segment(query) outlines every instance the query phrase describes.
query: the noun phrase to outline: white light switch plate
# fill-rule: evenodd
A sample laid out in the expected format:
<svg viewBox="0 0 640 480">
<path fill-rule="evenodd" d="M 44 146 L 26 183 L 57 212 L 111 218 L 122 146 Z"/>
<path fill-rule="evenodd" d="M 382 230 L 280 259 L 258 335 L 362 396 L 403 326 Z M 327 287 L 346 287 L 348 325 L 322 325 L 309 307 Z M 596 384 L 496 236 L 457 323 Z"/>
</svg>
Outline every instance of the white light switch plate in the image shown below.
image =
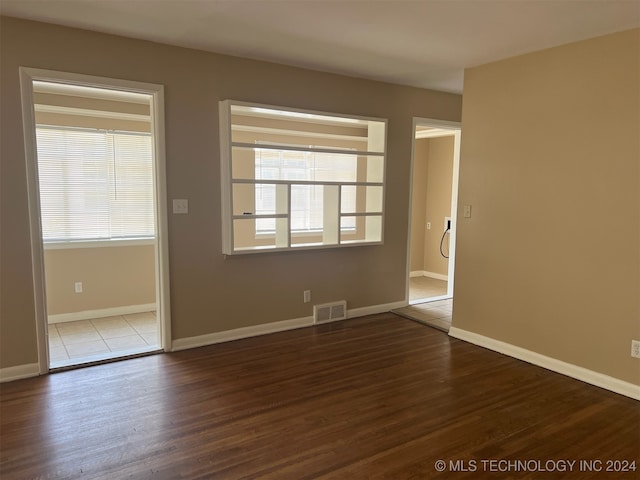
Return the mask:
<svg viewBox="0 0 640 480">
<path fill-rule="evenodd" d="M 186 199 L 173 199 L 173 213 L 176 214 L 188 214 L 188 200 Z"/>
</svg>

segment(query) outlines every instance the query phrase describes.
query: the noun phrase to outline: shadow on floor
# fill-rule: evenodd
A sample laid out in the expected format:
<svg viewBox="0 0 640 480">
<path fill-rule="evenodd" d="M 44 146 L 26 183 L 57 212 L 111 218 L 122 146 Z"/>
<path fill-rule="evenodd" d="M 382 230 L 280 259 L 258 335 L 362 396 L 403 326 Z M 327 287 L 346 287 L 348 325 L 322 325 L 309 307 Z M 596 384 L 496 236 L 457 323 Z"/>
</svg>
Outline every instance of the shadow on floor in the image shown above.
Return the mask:
<svg viewBox="0 0 640 480">
<path fill-rule="evenodd" d="M 452 299 L 445 299 L 413 305 L 392 310 L 393 313 L 443 331 L 448 333 L 451 326 L 452 310 Z"/>
</svg>

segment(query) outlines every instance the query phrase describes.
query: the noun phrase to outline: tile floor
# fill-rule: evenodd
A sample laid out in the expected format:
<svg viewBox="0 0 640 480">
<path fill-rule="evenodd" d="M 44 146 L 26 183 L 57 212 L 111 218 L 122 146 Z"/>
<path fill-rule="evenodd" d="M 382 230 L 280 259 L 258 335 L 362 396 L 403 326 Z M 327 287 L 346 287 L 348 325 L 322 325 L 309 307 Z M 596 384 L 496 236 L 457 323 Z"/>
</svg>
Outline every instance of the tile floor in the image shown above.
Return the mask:
<svg viewBox="0 0 640 480">
<path fill-rule="evenodd" d="M 409 301 L 420 299 L 446 295 L 447 291 L 447 281 L 421 276 L 423 277 L 414 277 L 410 278 L 410 292 Z"/>
<path fill-rule="evenodd" d="M 155 350 L 159 346 L 157 320 L 155 312 L 140 313 L 71 322 L 58 323 L 49 325 L 49 341 L 50 363 L 51 368 L 65 366 Z"/>
<path fill-rule="evenodd" d="M 441 330 L 448 332 L 451 326 L 452 312 L 452 307 L 453 299 L 445 299 L 413 305 L 394 310 L 392 311 L 399 315 L 412 319 Z"/>
</svg>

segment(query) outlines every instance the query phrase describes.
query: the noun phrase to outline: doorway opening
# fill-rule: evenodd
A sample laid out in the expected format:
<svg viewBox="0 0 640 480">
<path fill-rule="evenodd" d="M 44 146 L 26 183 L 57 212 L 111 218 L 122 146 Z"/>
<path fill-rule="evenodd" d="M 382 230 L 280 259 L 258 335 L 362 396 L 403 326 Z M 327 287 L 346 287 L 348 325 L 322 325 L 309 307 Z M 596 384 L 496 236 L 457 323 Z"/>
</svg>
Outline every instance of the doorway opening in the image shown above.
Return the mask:
<svg viewBox="0 0 640 480">
<path fill-rule="evenodd" d="M 459 157 L 461 132 L 460 123 L 428 119 L 414 118 L 413 136 L 409 241 L 407 264 L 407 282 L 406 301 L 408 306 L 395 312 L 447 331 L 451 322 L 454 287 L 455 244 Z"/>
<path fill-rule="evenodd" d="M 164 173 L 163 86 L 25 68 L 21 68 L 22 97 L 29 193 L 29 201 L 40 372 L 168 350 L 170 346 L 165 177 Z"/>
</svg>

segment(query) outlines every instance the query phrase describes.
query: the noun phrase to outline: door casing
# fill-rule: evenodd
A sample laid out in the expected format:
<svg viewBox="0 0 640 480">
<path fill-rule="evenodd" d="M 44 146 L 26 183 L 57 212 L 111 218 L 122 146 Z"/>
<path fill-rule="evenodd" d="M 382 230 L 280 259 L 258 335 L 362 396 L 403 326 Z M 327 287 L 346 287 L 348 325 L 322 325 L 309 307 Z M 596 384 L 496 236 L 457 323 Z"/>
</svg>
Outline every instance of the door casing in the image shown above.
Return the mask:
<svg viewBox="0 0 640 480">
<path fill-rule="evenodd" d="M 409 219 L 411 219 L 412 211 L 414 159 L 415 153 L 416 127 L 421 126 L 449 129 L 454 131 L 454 141 L 451 208 L 451 220 L 452 228 L 450 234 L 448 272 L 447 298 L 452 298 L 454 289 L 455 255 L 456 235 L 459 173 L 461 131 L 461 123 L 459 122 L 419 117 L 413 117 L 412 136 L 411 161 L 410 170 L 411 174 L 409 178 Z M 407 247 L 406 270 L 406 280 L 405 303 L 409 306 L 411 261 L 411 220 L 408 224 Z"/>
<path fill-rule="evenodd" d="M 154 172 L 154 199 L 156 226 L 155 266 L 156 270 L 156 301 L 160 332 L 160 347 L 165 351 L 171 351 L 171 334 L 168 237 L 164 119 L 164 89 L 163 85 L 25 67 L 20 67 L 20 77 L 27 181 L 33 282 L 39 373 L 44 374 L 49 372 L 48 331 L 43 245 L 41 224 L 34 109 L 33 92 L 33 81 L 44 81 L 133 92 L 151 95 L 151 125 L 153 134 Z"/>
</svg>

